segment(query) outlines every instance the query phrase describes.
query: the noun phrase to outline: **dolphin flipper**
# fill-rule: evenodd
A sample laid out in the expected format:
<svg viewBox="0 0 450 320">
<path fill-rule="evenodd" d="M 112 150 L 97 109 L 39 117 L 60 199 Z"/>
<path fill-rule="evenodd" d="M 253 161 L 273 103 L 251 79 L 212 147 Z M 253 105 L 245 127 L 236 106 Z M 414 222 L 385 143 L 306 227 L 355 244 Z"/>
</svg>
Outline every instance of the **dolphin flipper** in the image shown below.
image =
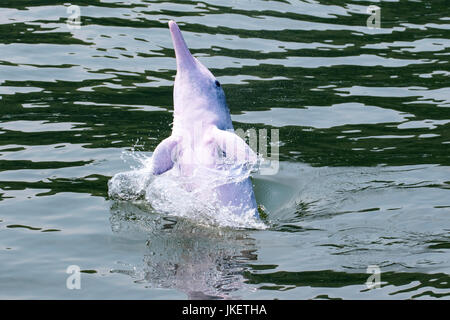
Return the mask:
<svg viewBox="0 0 450 320">
<path fill-rule="evenodd" d="M 220 186 L 217 189 L 222 202 L 234 210 L 237 214 L 241 214 L 247 210 L 251 209 L 255 218 L 259 219 L 256 200 L 250 178 L 246 178 L 245 180 L 232 183 L 228 183 Z M 246 163 L 253 165 L 257 163 L 257 154 L 247 145 L 245 141 L 232 131 L 221 130 L 214 126 L 211 133 L 214 140 L 225 154 L 227 158 L 232 158 L 237 163 L 245 164 Z"/>
<path fill-rule="evenodd" d="M 176 149 L 175 149 L 179 141 L 178 137 L 170 136 L 162 141 L 156 148 L 153 154 L 152 159 L 152 174 L 159 175 L 169 170 L 173 167 L 174 163 L 174 158 Z"/>
<path fill-rule="evenodd" d="M 247 145 L 245 141 L 232 131 L 227 131 L 219 129 L 216 127 L 214 127 L 211 133 L 214 140 L 225 153 L 227 157 L 232 158 L 240 162 L 245 162 L 256 163 L 257 159 L 256 153 Z"/>
</svg>

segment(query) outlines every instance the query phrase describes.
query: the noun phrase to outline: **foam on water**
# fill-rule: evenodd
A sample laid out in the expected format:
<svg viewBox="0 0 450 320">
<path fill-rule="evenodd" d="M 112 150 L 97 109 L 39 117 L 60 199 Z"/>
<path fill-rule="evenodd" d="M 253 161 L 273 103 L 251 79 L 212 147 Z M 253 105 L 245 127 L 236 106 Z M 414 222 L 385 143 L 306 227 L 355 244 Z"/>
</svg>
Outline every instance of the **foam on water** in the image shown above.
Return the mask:
<svg viewBox="0 0 450 320">
<path fill-rule="evenodd" d="M 139 166 L 131 170 L 114 175 L 108 183 L 108 193 L 111 198 L 116 200 L 137 201 L 146 201 L 152 209 L 160 213 L 191 219 L 201 225 L 238 228 L 264 229 L 268 226 L 255 217 L 255 210 L 242 204 L 237 207 L 223 205 L 218 198 L 215 190 L 219 187 L 234 183 L 240 183 L 249 177 L 254 167 L 248 163 L 242 163 L 222 166 L 217 169 L 202 167 L 196 168 L 191 176 L 181 176 L 175 163 L 174 168 L 158 176 L 152 175 L 151 158 L 141 153 L 133 151 L 125 154 L 126 158 L 130 156 L 139 162 Z"/>
</svg>

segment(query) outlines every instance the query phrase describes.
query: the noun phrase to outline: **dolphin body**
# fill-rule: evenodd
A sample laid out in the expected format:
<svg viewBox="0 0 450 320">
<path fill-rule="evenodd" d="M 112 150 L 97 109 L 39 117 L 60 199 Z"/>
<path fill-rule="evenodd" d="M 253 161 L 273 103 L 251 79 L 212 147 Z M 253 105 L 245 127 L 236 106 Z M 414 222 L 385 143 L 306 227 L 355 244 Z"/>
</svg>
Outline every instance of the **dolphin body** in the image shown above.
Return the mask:
<svg viewBox="0 0 450 320">
<path fill-rule="evenodd" d="M 177 170 L 177 174 L 183 177 L 194 176 L 194 183 L 190 184 L 190 188 L 195 189 L 201 188 L 203 193 L 209 194 L 214 193 L 222 205 L 230 209 L 233 214 L 241 215 L 250 211 L 254 217 L 259 218 L 256 202 L 251 181 L 248 174 L 239 180 L 231 180 L 227 183 L 214 184 L 214 175 L 221 177 L 233 176 L 233 172 L 240 164 L 256 162 L 257 156 L 251 149 L 234 131 L 224 92 L 220 84 L 209 70 L 195 58 L 191 55 L 178 26 L 173 20 L 168 22 L 176 57 L 177 69 L 173 90 L 174 116 L 172 134 L 158 145 L 154 151 L 151 161 L 151 173 L 156 176 L 171 170 Z M 195 181 L 199 171 L 208 173 L 207 178 Z"/>
</svg>

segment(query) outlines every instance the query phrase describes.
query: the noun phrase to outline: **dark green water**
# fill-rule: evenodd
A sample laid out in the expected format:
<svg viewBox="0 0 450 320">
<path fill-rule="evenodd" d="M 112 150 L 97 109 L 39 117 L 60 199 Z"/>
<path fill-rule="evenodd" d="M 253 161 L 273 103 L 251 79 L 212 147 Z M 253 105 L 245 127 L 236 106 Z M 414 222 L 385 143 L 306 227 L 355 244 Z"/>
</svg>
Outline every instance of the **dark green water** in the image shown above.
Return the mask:
<svg viewBox="0 0 450 320">
<path fill-rule="evenodd" d="M 0 11 L 0 298 L 125 299 L 177 299 L 194 298 L 295 299 L 328 298 L 361 299 L 450 298 L 450 11 L 448 1 L 251 1 L 72 1 L 81 8 L 81 29 L 71 31 L 67 26 L 67 7 L 57 0 L 1 0 Z M 280 171 L 276 176 L 253 176 L 257 201 L 268 210 L 268 230 L 248 230 L 199 226 L 193 222 L 152 211 L 142 203 L 108 200 L 107 180 L 136 164 L 136 155 L 149 155 L 160 141 L 170 135 L 172 118 L 172 86 L 176 67 L 167 21 L 171 19 L 177 20 L 192 52 L 218 77 L 225 91 L 235 127 L 246 129 L 280 129 Z M 366 8 L 373 3 L 381 7 L 381 29 L 366 28 Z M 81 290 L 66 289 L 67 266 L 78 265 L 81 269 Z M 381 272 L 381 288 L 367 289 L 368 265 L 377 265 Z M 134 149 L 139 151 L 134 157 L 126 153 Z"/>
</svg>

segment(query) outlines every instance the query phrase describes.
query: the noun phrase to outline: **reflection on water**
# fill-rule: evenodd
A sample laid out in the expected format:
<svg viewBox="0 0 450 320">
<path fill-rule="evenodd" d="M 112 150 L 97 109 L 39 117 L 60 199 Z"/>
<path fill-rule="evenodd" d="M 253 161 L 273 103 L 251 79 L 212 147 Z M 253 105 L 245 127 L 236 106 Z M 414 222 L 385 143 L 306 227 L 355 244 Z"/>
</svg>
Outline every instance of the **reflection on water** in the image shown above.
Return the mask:
<svg viewBox="0 0 450 320">
<path fill-rule="evenodd" d="M 445 203 L 446 183 L 441 177 L 442 171 L 438 166 L 313 168 L 309 166 L 283 162 L 277 176 L 258 176 L 254 178 L 256 199 L 269 213 L 269 229 L 261 231 L 219 227 L 203 226 L 196 220 L 167 216 L 156 211 L 145 201 L 116 201 L 112 203 L 110 220 L 112 231 L 121 237 L 135 239 L 146 244 L 139 263 L 123 262 L 111 272 L 129 275 L 135 282 L 147 287 L 175 288 L 191 299 L 202 298 L 241 298 L 253 294 L 256 289 L 285 292 L 298 288 L 302 293 L 297 292 L 287 298 L 350 298 L 358 294 L 367 294 L 369 298 L 447 297 L 450 278 L 446 271 L 448 261 L 441 255 L 448 246 L 448 206 L 438 206 L 430 213 L 424 212 L 429 196 L 422 193 L 429 188 L 438 188 L 433 193 L 437 203 Z M 365 269 L 370 265 L 377 265 L 382 271 L 382 288 L 371 292 L 365 285 L 368 275 Z M 413 203 L 404 200 L 406 195 L 415 198 Z"/>
<path fill-rule="evenodd" d="M 253 239 L 244 231 L 211 227 L 203 227 L 190 221 L 179 219 L 175 219 L 155 214 L 148 214 L 149 207 L 145 204 L 133 204 L 129 202 L 116 202 L 112 204 L 110 221 L 113 232 L 124 237 L 143 235 L 146 239 L 146 248 L 142 264 L 113 269 L 112 272 L 125 274 L 131 276 L 136 283 L 144 284 L 148 286 L 164 288 L 174 288 L 186 294 L 189 299 L 212 299 L 243 298 L 233 294 L 237 290 L 243 290 L 244 284 L 243 272 L 246 268 L 246 263 L 257 259 L 256 250 Z"/>
</svg>

